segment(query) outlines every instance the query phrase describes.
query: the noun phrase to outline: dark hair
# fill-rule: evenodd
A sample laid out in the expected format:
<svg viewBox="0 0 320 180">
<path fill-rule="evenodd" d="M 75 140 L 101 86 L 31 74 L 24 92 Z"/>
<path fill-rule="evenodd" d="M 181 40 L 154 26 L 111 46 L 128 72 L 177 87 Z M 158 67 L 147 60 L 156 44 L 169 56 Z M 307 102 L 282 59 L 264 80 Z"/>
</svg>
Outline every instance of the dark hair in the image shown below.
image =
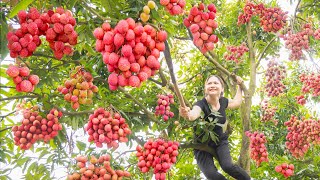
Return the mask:
<svg viewBox="0 0 320 180">
<path fill-rule="evenodd" d="M 224 82 L 221 77 L 220 77 L 216 75 L 212 75 L 210 76 L 206 79 L 205 84 L 206 85 L 209 79 L 213 77 L 216 77 L 219 81 L 221 83 L 223 90 L 224 88 Z M 222 91 L 220 96 L 223 96 L 223 92 Z M 206 93 L 204 91 L 204 93 L 206 97 Z"/>
</svg>

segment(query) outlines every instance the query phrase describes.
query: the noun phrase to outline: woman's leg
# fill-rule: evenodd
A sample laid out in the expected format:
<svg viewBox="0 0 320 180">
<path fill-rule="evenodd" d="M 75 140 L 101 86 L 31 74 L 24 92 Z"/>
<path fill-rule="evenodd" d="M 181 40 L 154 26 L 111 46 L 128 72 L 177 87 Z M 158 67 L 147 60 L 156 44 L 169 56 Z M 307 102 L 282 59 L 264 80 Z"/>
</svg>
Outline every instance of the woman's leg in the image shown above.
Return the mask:
<svg viewBox="0 0 320 180">
<path fill-rule="evenodd" d="M 194 150 L 194 154 L 197 161 L 197 163 L 200 169 L 206 177 L 209 180 L 226 180 L 226 178 L 218 172 L 216 166 L 214 165 L 213 156 L 209 153 L 204 151 L 198 150 Z"/>
<path fill-rule="evenodd" d="M 250 177 L 245 170 L 240 167 L 240 166 L 233 164 L 230 154 L 229 145 L 228 140 L 222 140 L 216 149 L 218 160 L 222 169 L 227 173 L 234 178 L 238 180 L 250 180 Z"/>
</svg>

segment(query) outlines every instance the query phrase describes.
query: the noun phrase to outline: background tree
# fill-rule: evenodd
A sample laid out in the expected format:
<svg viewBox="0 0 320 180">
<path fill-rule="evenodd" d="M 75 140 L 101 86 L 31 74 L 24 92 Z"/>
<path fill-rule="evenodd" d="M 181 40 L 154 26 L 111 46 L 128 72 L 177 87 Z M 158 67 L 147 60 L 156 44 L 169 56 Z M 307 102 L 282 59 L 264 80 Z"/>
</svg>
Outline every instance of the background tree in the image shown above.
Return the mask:
<svg viewBox="0 0 320 180">
<path fill-rule="evenodd" d="M 192 41 L 195 37 L 192 27 L 186 28 L 183 22 L 193 5 L 198 5 L 199 1 L 187 1 L 183 15 L 172 15 L 156 0 L 156 9 L 150 9 L 149 17 L 146 12 L 148 1 L 125 0 L 117 1 L 106 0 L 96 1 L 12 1 L 1 1 L 1 95 L 0 144 L 1 177 L 8 178 L 13 169 L 19 166 L 25 179 L 43 179 L 64 178 L 53 169 L 59 168 L 67 174 L 75 172 L 76 162 L 75 157 L 79 155 L 94 155 L 98 156 L 108 153 L 112 156 L 111 164 L 114 169 L 125 169 L 131 173 L 131 179 L 150 179 L 153 174 L 142 174 L 137 165 L 138 161 L 133 152 L 137 144 L 143 145 L 149 138 L 163 138 L 180 142 L 178 160 L 167 174 L 170 179 L 199 179 L 200 171 L 194 163 L 192 148 L 199 148 L 214 153 L 206 144 L 193 144 L 192 139 L 192 126 L 205 128 L 208 124 L 202 122 L 190 123 L 179 117 L 178 108 L 181 103 L 181 93 L 186 104 L 190 106 L 203 96 L 203 84 L 207 76 L 214 74 L 220 75 L 226 83 L 228 91 L 224 95 L 232 98 L 235 92 L 234 79 L 235 74 L 245 79 L 247 83 L 241 85 L 244 90 L 244 101 L 239 111 L 227 112 L 233 128 L 230 140 L 233 158 L 256 179 L 280 179 L 284 176 L 274 170 L 276 166 L 285 162 L 295 166 L 293 179 L 319 179 L 320 170 L 319 147 L 314 143 L 302 158 L 294 158 L 285 145 L 288 130 L 284 124 L 294 115 L 301 119 L 317 119 L 317 112 L 312 108 L 317 106 L 318 95 L 312 95 L 317 88 L 312 82 L 318 82 L 317 78 L 309 80 L 300 80 L 300 75 L 305 74 L 309 77 L 310 73 L 318 74 L 319 66 L 317 60 L 319 56 L 319 29 L 319 3 L 311 0 L 300 0 L 288 3 L 295 7 L 295 12 L 287 17 L 284 26 L 278 31 L 274 29 L 268 30 L 268 25 L 262 26 L 260 20 L 266 17 L 262 12 L 261 2 L 267 8 L 279 7 L 276 1 L 267 2 L 263 1 L 248 3 L 240 1 L 201 1 L 206 5 L 213 3 L 217 8 L 216 19 L 219 27 L 213 32 L 220 39 L 213 50 L 206 52 L 194 45 Z M 96 49 L 96 40 L 92 32 L 106 21 L 113 27 L 121 20 L 129 17 L 144 24 L 149 24 L 158 30 L 165 30 L 168 35 L 164 52 L 159 59 L 161 67 L 157 73 L 141 84 L 140 88 L 120 87 L 115 91 L 111 91 L 108 82 L 109 73 L 100 53 Z M 33 6 L 42 13 L 60 6 L 71 11 L 76 21 L 75 30 L 79 35 L 72 56 L 65 56 L 58 60 L 54 54 L 44 36 L 41 37 L 42 43 L 30 57 L 8 59 L 7 32 L 19 28 L 17 15 L 20 10 L 29 10 Z M 42 117 L 46 115 L 53 107 L 62 112 L 63 116 L 59 120 L 63 128 L 56 137 L 46 144 L 42 143 L 35 144 L 30 150 L 25 151 L 14 145 L 12 127 L 20 122 L 23 117 L 17 115 L 17 105 L 28 107 L 39 105 Z M 120 144 L 120 148 L 115 151 L 105 147 L 100 149 L 93 144 L 86 143 L 88 136 L 83 129 L 90 116 L 98 107 L 111 108 L 121 114 L 126 120 L 132 132 L 126 145 Z M 93 103 L 74 108 L 57 89 L 67 79 L 76 66 L 82 66 L 84 70 L 91 73 L 93 77 L 93 84 L 99 88 L 98 94 L 92 96 Z M 29 68 L 32 74 L 38 75 L 40 79 L 33 92 L 18 92 L 12 79 L 5 73 L 9 64 L 23 64 Z M 263 132 L 267 139 L 266 145 L 269 162 L 262 162 L 258 169 L 255 162 L 250 160 L 249 138 L 244 133 L 249 130 Z M 279 95 L 268 95 L 270 80 L 264 75 L 267 71 L 267 64 L 273 59 L 285 68 L 287 73 L 283 81 L 285 87 Z M 157 102 L 157 94 L 175 94 L 175 103 L 170 106 L 174 116 L 167 121 L 154 115 Z M 285 50 L 290 54 L 294 54 L 304 45 L 309 45 L 303 49 L 301 57 L 288 59 L 282 55 Z M 304 106 L 296 102 L 296 96 L 304 94 L 308 103 Z M 243 53 L 242 59 L 230 57 L 232 49 Z M 268 107 L 252 101 L 268 99 Z M 300 37 L 305 44 L 299 45 L 298 40 L 291 44 L 289 40 Z M 271 112 L 272 107 L 276 108 L 273 117 L 268 118 L 266 112 Z M 204 137 L 215 138 L 209 129 Z M 279 10 L 267 9 L 271 12 L 279 14 Z M 251 18 L 245 20 L 245 17 L 250 17 L 250 13 L 255 12 Z M 247 47 L 236 50 L 242 44 Z M 314 31 L 303 35 L 308 29 Z M 314 130 L 315 136 L 319 135 L 319 131 Z M 130 148 L 127 153 L 123 148 Z M 307 86 L 311 91 L 304 90 Z M 129 153 L 133 153 L 128 156 L 122 156 Z M 244 13 L 241 17 L 238 13 Z"/>
</svg>

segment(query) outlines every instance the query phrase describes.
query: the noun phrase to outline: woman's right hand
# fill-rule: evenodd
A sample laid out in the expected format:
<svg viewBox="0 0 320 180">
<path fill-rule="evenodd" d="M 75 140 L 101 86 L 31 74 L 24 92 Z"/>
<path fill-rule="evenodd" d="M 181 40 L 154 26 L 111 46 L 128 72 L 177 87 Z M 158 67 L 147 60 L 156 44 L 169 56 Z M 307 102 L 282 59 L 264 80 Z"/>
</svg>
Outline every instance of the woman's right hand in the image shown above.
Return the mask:
<svg viewBox="0 0 320 180">
<path fill-rule="evenodd" d="M 188 107 L 181 107 L 180 105 L 179 110 L 180 117 L 181 116 L 185 118 L 188 118 L 189 114 L 188 113 L 190 112 L 190 108 Z"/>
</svg>

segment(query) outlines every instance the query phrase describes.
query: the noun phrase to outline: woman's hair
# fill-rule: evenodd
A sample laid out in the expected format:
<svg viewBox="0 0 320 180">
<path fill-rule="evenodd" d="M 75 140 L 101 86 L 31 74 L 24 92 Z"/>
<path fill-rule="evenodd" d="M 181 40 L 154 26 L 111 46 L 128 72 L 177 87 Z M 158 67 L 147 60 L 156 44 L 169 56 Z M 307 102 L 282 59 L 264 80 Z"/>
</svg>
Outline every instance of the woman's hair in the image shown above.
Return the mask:
<svg viewBox="0 0 320 180">
<path fill-rule="evenodd" d="M 221 77 L 220 77 L 216 75 L 211 75 L 206 79 L 205 84 L 206 85 L 209 79 L 213 77 L 216 77 L 219 81 L 221 83 L 223 90 L 224 88 L 224 82 Z M 205 91 L 205 88 L 204 91 L 205 96 L 207 96 L 207 95 Z M 220 96 L 223 96 L 223 92 L 222 91 Z"/>
</svg>

